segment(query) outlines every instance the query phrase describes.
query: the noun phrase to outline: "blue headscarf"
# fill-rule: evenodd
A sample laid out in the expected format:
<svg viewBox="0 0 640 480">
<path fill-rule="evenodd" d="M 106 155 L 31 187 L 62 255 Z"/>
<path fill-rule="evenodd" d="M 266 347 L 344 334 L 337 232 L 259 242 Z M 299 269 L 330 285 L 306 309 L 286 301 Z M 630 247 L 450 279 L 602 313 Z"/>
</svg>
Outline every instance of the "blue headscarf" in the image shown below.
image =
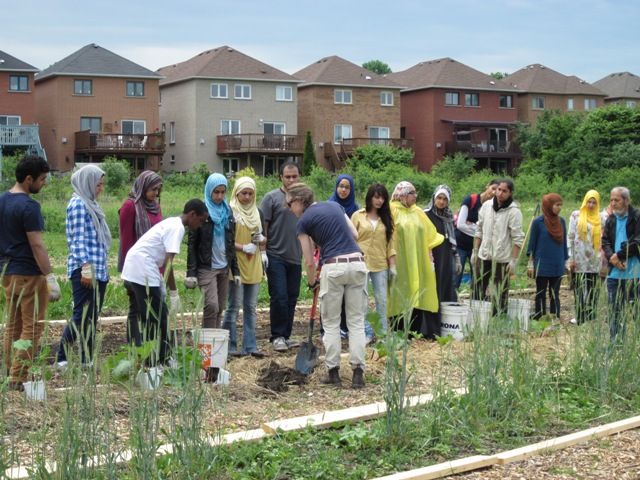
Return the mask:
<svg viewBox="0 0 640 480">
<path fill-rule="evenodd" d="M 344 209 L 347 216 L 351 217 L 353 213 L 359 209 L 359 207 L 355 200 L 355 184 L 354 180 L 350 175 L 346 174 L 341 174 L 337 177 L 334 191 L 329 200 L 337 203 L 341 205 Z M 343 200 L 338 196 L 337 191 L 338 186 L 343 179 L 347 179 L 351 187 L 350 192 L 347 198 Z"/>
<path fill-rule="evenodd" d="M 224 235 L 224 230 L 228 223 L 231 214 L 229 206 L 225 198 L 219 205 L 214 203 L 211 196 L 214 189 L 221 185 L 228 186 L 227 178 L 223 175 L 218 173 L 213 173 L 208 177 L 204 191 L 205 202 L 211 219 L 214 224 L 214 236 L 223 237 Z"/>
</svg>

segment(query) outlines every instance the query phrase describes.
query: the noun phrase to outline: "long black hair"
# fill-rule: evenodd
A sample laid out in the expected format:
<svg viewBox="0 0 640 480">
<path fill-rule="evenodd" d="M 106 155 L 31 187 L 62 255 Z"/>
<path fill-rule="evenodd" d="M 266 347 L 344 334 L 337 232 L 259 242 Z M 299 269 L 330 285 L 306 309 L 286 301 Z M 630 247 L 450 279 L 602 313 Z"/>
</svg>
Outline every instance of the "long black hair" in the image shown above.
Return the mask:
<svg viewBox="0 0 640 480">
<path fill-rule="evenodd" d="M 373 209 L 372 198 L 377 195 L 383 197 L 384 201 L 382 205 L 378 210 L 378 214 L 386 229 L 386 236 L 387 242 L 391 241 L 394 229 L 393 221 L 390 209 L 389 198 L 389 194 L 385 186 L 380 183 L 375 183 L 369 187 L 365 201 L 366 211 L 369 212 Z"/>
</svg>

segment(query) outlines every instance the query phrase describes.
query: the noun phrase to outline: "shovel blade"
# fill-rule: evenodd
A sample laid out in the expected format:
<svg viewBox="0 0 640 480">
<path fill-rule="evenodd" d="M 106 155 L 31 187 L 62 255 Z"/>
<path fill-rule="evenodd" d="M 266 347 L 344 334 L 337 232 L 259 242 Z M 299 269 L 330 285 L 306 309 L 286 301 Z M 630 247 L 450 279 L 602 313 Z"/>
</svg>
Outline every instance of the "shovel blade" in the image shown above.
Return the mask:
<svg viewBox="0 0 640 480">
<path fill-rule="evenodd" d="M 316 366 L 318 361 L 318 350 L 316 346 L 308 342 L 303 342 L 301 345 L 295 360 L 295 370 L 305 375 L 310 374 Z"/>
</svg>

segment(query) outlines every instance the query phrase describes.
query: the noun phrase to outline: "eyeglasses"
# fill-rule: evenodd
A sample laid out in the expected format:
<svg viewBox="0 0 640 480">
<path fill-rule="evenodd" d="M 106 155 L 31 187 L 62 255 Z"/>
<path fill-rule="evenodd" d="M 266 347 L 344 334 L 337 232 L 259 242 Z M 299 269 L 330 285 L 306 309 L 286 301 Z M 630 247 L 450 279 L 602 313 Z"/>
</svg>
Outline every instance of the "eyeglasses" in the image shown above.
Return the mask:
<svg viewBox="0 0 640 480">
<path fill-rule="evenodd" d="M 288 208 L 291 208 L 292 204 L 296 201 L 298 200 L 293 199 L 292 200 L 286 201 L 286 204 Z"/>
<path fill-rule="evenodd" d="M 417 196 L 418 195 L 416 191 L 411 191 L 406 194 L 408 195 L 413 195 Z"/>
</svg>

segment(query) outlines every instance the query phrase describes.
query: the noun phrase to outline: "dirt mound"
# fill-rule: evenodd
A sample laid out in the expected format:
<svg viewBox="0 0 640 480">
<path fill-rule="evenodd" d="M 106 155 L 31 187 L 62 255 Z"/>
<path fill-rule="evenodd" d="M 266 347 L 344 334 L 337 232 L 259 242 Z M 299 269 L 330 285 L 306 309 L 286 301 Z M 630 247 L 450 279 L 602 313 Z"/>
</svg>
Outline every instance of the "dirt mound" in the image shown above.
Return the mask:
<svg viewBox="0 0 640 480">
<path fill-rule="evenodd" d="M 304 385 L 307 381 L 307 377 L 299 372 L 291 368 L 283 366 L 272 360 L 269 365 L 261 369 L 258 373 L 257 384 L 265 388 L 275 392 L 284 392 L 288 390 L 290 385 Z"/>
</svg>

